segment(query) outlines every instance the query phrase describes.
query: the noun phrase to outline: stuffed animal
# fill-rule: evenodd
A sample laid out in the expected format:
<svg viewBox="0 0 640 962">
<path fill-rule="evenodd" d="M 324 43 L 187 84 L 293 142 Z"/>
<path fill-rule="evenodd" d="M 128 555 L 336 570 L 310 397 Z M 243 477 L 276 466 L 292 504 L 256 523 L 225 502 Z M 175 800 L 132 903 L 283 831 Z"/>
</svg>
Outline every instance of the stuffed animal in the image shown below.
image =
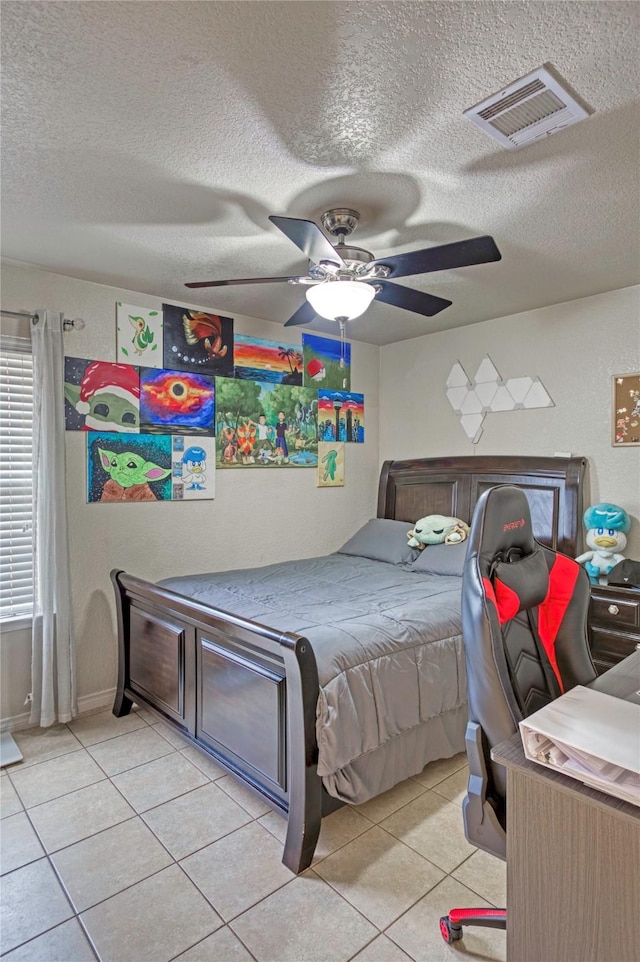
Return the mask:
<svg viewBox="0 0 640 962">
<path fill-rule="evenodd" d="M 586 543 L 591 550 L 580 555 L 574 560 L 584 565 L 592 583 L 607 584 L 607 575 L 618 562 L 624 560 L 624 556 L 619 552 L 627 546 L 626 532 L 628 532 L 631 524 L 629 516 L 623 508 L 610 503 L 599 503 L 588 508 L 584 515 L 584 525 L 587 530 Z"/>
<path fill-rule="evenodd" d="M 469 533 L 469 527 L 466 523 L 455 517 L 448 517 L 434 514 L 421 518 L 408 533 L 408 545 L 423 550 L 427 545 L 443 543 L 452 544 L 460 543 L 466 539 Z"/>
</svg>

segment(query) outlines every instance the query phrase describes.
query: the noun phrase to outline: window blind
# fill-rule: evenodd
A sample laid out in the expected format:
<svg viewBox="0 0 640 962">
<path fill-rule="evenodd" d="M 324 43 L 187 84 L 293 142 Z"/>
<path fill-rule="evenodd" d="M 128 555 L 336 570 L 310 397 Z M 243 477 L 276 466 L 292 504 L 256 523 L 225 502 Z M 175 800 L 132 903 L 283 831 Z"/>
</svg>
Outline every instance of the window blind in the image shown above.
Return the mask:
<svg viewBox="0 0 640 962">
<path fill-rule="evenodd" d="M 33 364 L 30 343 L 27 339 L 3 338 L 0 342 L 0 620 L 31 615 L 33 602 L 32 537 L 32 447 L 33 425 Z"/>
</svg>

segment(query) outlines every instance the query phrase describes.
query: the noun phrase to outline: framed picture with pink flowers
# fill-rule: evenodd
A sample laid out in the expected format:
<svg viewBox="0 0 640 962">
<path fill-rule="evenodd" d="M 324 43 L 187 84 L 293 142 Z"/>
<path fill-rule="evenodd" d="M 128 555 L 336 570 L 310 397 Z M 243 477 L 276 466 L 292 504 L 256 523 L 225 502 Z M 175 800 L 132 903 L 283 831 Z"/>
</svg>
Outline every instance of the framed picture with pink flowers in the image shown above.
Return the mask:
<svg viewBox="0 0 640 962">
<path fill-rule="evenodd" d="M 613 386 L 613 396 L 612 407 L 613 411 L 612 440 L 613 446 L 640 445 L 640 372 L 630 374 L 616 375 L 612 378 Z"/>
</svg>

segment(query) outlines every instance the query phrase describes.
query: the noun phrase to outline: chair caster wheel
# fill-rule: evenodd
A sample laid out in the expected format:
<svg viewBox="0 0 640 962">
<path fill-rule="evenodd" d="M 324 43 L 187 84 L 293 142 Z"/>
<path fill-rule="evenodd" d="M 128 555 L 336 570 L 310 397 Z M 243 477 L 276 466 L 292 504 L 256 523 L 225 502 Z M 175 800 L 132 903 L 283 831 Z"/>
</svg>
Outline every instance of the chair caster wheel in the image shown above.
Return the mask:
<svg viewBox="0 0 640 962">
<path fill-rule="evenodd" d="M 443 940 L 448 944 L 449 944 L 462 938 L 463 933 L 462 926 L 458 925 L 453 925 L 450 921 L 449 917 L 445 916 L 440 918 L 440 929 Z"/>
</svg>

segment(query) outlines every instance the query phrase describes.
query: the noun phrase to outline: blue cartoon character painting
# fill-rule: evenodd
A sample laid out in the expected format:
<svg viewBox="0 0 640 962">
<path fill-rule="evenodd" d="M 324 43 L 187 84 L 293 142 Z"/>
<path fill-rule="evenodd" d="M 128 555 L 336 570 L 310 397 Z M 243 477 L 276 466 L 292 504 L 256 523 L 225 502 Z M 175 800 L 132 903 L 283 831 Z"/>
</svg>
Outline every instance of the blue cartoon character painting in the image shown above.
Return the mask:
<svg viewBox="0 0 640 962">
<path fill-rule="evenodd" d="M 186 436 L 172 436 L 173 472 L 172 480 L 174 500 L 214 499 L 215 466 L 215 437 L 197 437 L 198 444 L 191 443 L 197 438 Z"/>
<path fill-rule="evenodd" d="M 191 446 L 185 452 L 182 458 L 183 472 L 182 476 L 188 491 L 201 491 L 206 490 L 205 486 L 206 476 L 205 472 L 207 455 L 203 448 L 199 446 Z"/>
</svg>

